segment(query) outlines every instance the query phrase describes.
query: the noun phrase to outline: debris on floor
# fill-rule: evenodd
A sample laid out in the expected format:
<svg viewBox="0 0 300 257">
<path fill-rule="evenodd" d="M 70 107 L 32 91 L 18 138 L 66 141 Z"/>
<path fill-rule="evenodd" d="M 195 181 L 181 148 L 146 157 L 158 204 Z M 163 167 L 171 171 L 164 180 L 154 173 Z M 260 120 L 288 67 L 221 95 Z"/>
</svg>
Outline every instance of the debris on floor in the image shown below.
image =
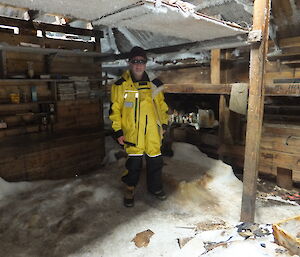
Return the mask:
<svg viewBox="0 0 300 257">
<path fill-rule="evenodd" d="M 279 222 L 273 225 L 273 232 L 276 244 L 277 243 L 285 247 L 293 254 L 300 256 L 300 216 L 296 216 L 298 217 L 293 217 Z"/>
<path fill-rule="evenodd" d="M 143 247 L 147 247 L 150 241 L 150 239 L 154 234 L 154 232 L 149 229 L 148 229 L 144 231 L 136 234 L 136 235 L 132 240 L 135 244 L 136 246 L 140 248 Z"/>
<path fill-rule="evenodd" d="M 168 199 L 163 202 L 157 200 L 147 193 L 145 180 L 146 174 L 144 169 L 135 195 L 135 207 L 130 209 L 123 207 L 123 186 L 119 179 L 124 169 L 120 165 L 120 159 L 103 167 L 95 173 L 66 180 L 19 183 L 10 183 L 0 180 L 0 256 L 13 257 L 41 256 L 46 257 L 114 257 L 118 256 L 127 257 L 200 257 L 233 257 L 237 256 L 250 257 L 291 257 L 285 248 L 274 243 L 273 234 L 267 233 L 265 229 L 272 233 L 271 224 L 287 218 L 299 215 L 299 206 L 296 202 L 282 199 L 279 195 L 273 196 L 285 202 L 266 200 L 258 196 L 255 221 L 259 226 L 249 227 L 239 223 L 241 206 L 242 183 L 234 174 L 231 167 L 221 161 L 212 159 L 199 151 L 197 147 L 184 143 L 173 143 L 174 157 L 164 158 L 164 183 Z M 248 233 L 246 237 L 240 235 L 238 231 L 241 227 Z M 266 197 L 271 196 L 267 190 Z"/>
</svg>

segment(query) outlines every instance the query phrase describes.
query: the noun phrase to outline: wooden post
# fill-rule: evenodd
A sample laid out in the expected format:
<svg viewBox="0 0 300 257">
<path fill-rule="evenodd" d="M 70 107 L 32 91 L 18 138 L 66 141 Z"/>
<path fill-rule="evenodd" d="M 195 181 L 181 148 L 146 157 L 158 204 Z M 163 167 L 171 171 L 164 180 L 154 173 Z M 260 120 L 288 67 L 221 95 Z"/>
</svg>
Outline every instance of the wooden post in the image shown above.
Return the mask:
<svg viewBox="0 0 300 257">
<path fill-rule="evenodd" d="M 243 192 L 241 214 L 241 221 L 246 222 L 254 222 L 255 212 L 255 205 L 257 185 L 258 168 L 260 152 L 260 144 L 262 127 L 264 103 L 264 75 L 265 61 L 268 48 L 269 26 L 270 10 L 271 0 L 255 0 L 254 4 L 253 23 L 253 31 L 257 31 L 261 30 L 261 34 L 262 36 L 259 42 L 254 43 L 251 48 L 250 65 L 249 78 L 250 76 L 249 100 L 248 104 L 247 127 L 245 157 L 243 183 Z"/>
<path fill-rule="evenodd" d="M 211 83 L 214 84 L 220 84 L 221 79 L 220 72 L 220 68 L 221 50 L 219 49 L 215 49 L 211 50 Z"/>
<path fill-rule="evenodd" d="M 214 49 L 212 50 L 211 51 L 211 84 L 220 84 L 221 80 L 220 72 L 220 68 L 221 50 L 219 49 Z M 224 139 L 225 116 L 226 103 L 226 100 L 224 95 L 220 95 L 219 102 L 219 135 L 220 143 L 221 145 Z"/>
<path fill-rule="evenodd" d="M 4 79 L 7 77 L 7 66 L 6 55 L 6 51 L 2 50 L 0 52 L 0 76 L 3 80 Z"/>
</svg>

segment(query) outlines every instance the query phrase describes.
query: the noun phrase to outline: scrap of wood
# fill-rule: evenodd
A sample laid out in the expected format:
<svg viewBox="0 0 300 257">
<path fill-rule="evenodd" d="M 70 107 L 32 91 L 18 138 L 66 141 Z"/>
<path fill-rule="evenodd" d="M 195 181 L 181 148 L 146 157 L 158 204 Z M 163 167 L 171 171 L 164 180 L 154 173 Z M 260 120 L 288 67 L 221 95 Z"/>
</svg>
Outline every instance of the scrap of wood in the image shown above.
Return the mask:
<svg viewBox="0 0 300 257">
<path fill-rule="evenodd" d="M 136 235 L 132 240 L 135 244 L 136 246 L 140 248 L 143 247 L 147 247 L 150 241 L 150 239 L 154 234 L 154 232 L 149 229 L 148 229 L 144 231 L 136 234 Z"/>
<path fill-rule="evenodd" d="M 200 222 L 196 224 L 196 231 L 207 231 L 217 229 L 225 229 L 227 227 L 225 222 L 224 221 L 216 222 L 211 221 L 208 221 L 204 222 Z"/>
<path fill-rule="evenodd" d="M 184 247 L 192 238 L 193 240 L 193 237 L 188 237 L 184 238 L 178 238 L 178 240 L 177 238 L 180 249 Z"/>
</svg>

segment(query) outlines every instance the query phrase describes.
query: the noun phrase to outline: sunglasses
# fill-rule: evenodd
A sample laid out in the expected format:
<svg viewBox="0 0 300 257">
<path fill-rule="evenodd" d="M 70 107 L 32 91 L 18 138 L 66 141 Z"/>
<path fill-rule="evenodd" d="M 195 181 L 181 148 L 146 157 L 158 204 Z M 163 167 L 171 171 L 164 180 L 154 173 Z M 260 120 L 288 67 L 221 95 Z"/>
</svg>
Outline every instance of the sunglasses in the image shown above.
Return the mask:
<svg viewBox="0 0 300 257">
<path fill-rule="evenodd" d="M 147 62 L 147 60 L 130 60 L 129 62 L 132 64 L 146 64 Z"/>
</svg>

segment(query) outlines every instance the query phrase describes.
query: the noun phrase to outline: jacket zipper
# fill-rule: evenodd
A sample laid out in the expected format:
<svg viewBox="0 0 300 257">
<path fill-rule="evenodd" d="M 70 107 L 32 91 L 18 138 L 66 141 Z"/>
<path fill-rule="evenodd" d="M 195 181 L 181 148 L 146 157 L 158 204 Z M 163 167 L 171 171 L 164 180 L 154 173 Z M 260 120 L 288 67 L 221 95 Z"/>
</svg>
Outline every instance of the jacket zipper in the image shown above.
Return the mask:
<svg viewBox="0 0 300 257">
<path fill-rule="evenodd" d="M 137 108 L 138 100 L 139 99 L 135 98 L 135 115 L 134 113 L 135 117 L 135 125 L 137 121 Z"/>
<path fill-rule="evenodd" d="M 140 109 L 138 105 L 139 104 L 138 99 L 138 93 L 136 93 L 135 98 L 135 125 L 136 127 L 137 119 L 137 112 L 140 112 Z M 138 145 L 138 141 L 139 127 L 139 120 L 138 120 L 137 135 L 136 141 L 136 145 Z"/>
<path fill-rule="evenodd" d="M 147 126 L 148 120 L 148 116 L 146 115 L 145 127 L 145 131 L 144 133 L 146 136 Z"/>
</svg>

